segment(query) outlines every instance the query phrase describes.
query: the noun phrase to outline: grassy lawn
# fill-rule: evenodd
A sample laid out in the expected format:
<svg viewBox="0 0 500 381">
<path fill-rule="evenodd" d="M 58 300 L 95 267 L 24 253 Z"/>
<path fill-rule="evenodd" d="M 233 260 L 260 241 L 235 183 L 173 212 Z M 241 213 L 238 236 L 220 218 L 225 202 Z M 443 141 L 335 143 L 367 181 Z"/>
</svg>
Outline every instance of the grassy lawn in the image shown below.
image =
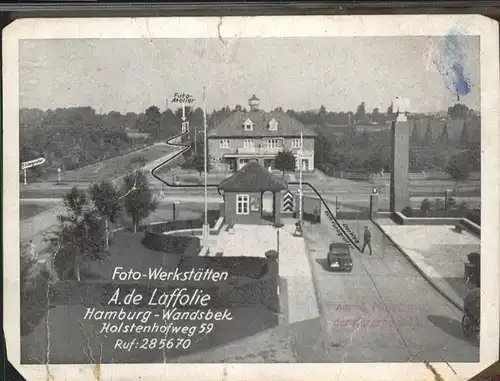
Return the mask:
<svg viewBox="0 0 500 381">
<path fill-rule="evenodd" d="M 64 172 L 62 176 L 63 181 L 70 182 L 78 181 L 87 182 L 97 182 L 106 179 L 111 179 L 116 178 L 157 159 L 168 154 L 173 151 L 173 148 L 162 145 L 156 145 L 143 150 L 120 156 L 115 157 L 110 159 L 81 168 L 77 170 Z M 57 181 L 57 175 L 49 180 L 52 181 Z"/>
<path fill-rule="evenodd" d="M 172 269 L 176 267 L 182 257 L 177 253 L 168 254 L 147 249 L 141 242 L 144 237 L 144 232 L 133 233 L 127 230 L 114 233 L 109 250 L 110 255 L 105 260 L 91 262 L 88 267 L 86 273 L 91 277 L 95 279 L 111 279 L 115 267 L 120 266 L 126 269 L 131 268 L 146 273 L 150 267 L 163 267 Z"/>
<path fill-rule="evenodd" d="M 201 177 L 196 170 L 182 169 L 177 169 L 173 172 L 171 167 L 167 166 L 162 168 L 156 173 L 162 175 L 167 181 L 171 179 L 172 175 L 175 173 L 181 183 L 194 184 L 204 184 L 204 176 L 202 172 Z M 234 174 L 232 173 L 210 173 L 210 171 L 207 175 L 208 181 L 210 183 L 219 183 Z"/>
<path fill-rule="evenodd" d="M 37 204 L 35 203 L 31 204 L 21 203 L 20 206 L 20 220 L 24 220 L 32 217 L 41 213 L 54 207 L 54 205 L 52 204 Z"/>
<path fill-rule="evenodd" d="M 36 298 L 23 307 L 29 313 L 30 321 L 23 333 L 21 355 L 23 363 L 36 364 L 49 357 L 49 362 L 64 364 L 92 362 L 88 350 L 96 357 L 103 349 L 101 361 L 105 363 L 114 363 L 205 362 L 296 362 L 289 338 L 291 328 L 286 325 L 280 325 L 277 314 L 263 306 L 229 307 L 233 320 L 214 322 L 213 331 L 208 335 L 198 333 L 191 337 L 187 337 L 190 341 L 189 347 L 166 350 L 144 350 L 134 347 L 130 352 L 113 348 L 118 338 L 129 341 L 140 335 L 127 333 L 113 334 L 98 334 L 102 326 L 101 321 L 83 320 L 87 306 L 108 311 L 120 308 L 103 305 L 103 300 L 96 300 L 93 293 L 77 292 L 68 293 L 56 292 L 50 303 L 34 303 L 43 298 Z M 93 273 L 93 278 L 110 279 L 115 266 L 146 272 L 149 267 L 163 267 L 170 270 L 176 267 L 181 258 L 179 254 L 170 254 L 147 249 L 140 243 L 145 233 L 141 232 L 135 234 L 128 231 L 115 232 L 110 249 L 110 256 L 104 261 L 91 263 L 85 274 Z M 171 321 L 175 325 L 199 326 L 204 321 Z M 153 323 L 162 324 L 161 315 L 153 316 L 149 324 Z M 144 337 L 160 339 L 162 335 L 152 333 Z M 223 307 L 213 306 L 212 312 L 224 311 Z M 151 308 L 152 313 L 161 313 L 160 309 Z M 137 311 L 146 309 L 134 306 L 131 310 Z M 50 341 L 50 355 L 46 352 Z M 176 333 L 168 337 L 179 337 Z M 68 347 L 67 342 L 73 343 Z"/>
</svg>

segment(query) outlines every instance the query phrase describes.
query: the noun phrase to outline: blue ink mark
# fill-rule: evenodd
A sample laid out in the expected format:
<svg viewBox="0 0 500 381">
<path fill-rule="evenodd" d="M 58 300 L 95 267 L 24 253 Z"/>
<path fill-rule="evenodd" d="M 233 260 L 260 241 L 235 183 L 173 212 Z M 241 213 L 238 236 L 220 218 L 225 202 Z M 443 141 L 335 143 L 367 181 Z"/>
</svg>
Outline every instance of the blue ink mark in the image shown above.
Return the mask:
<svg viewBox="0 0 500 381">
<path fill-rule="evenodd" d="M 466 54 L 463 48 L 463 43 L 461 38 L 463 35 L 460 31 L 453 29 L 446 34 L 441 60 L 433 61 L 438 71 L 441 75 L 444 81 L 446 88 L 457 96 L 457 101 L 460 101 L 460 97 L 468 94 L 471 90 L 473 86 L 472 86 L 469 75 L 466 72 L 464 65 L 466 61 Z"/>
<path fill-rule="evenodd" d="M 461 95 L 467 95 L 471 90 L 471 86 L 469 82 L 469 79 L 465 76 L 463 67 L 460 64 L 456 63 L 452 66 L 455 76 L 455 88 L 457 95 L 457 101 L 459 101 Z"/>
</svg>

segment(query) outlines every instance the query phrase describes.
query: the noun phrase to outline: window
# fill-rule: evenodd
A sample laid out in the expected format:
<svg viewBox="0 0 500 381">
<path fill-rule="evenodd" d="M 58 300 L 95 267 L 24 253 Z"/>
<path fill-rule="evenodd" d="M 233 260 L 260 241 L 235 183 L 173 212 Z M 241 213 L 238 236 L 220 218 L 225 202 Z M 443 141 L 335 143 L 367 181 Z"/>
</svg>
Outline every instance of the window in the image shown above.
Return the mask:
<svg viewBox="0 0 500 381">
<path fill-rule="evenodd" d="M 292 148 L 301 148 L 301 139 L 292 139 Z"/>
<path fill-rule="evenodd" d="M 269 130 L 276 131 L 278 126 L 278 122 L 273 118 L 269 123 Z"/>
<path fill-rule="evenodd" d="M 220 140 L 219 144 L 219 148 L 223 149 L 225 148 L 229 148 L 229 140 L 227 139 L 223 139 L 221 140 Z"/>
<path fill-rule="evenodd" d="M 247 119 L 244 123 L 244 130 L 247 131 L 252 131 L 253 129 L 253 122 L 249 119 Z"/>
<path fill-rule="evenodd" d="M 283 146 L 282 141 L 282 139 L 268 139 L 267 142 L 267 147 L 270 148 L 280 148 Z"/>
<path fill-rule="evenodd" d="M 237 209 L 236 211 L 238 215 L 245 215 L 249 214 L 249 195 L 237 195 Z"/>
<path fill-rule="evenodd" d="M 244 142 L 244 148 L 254 148 L 254 141 L 250 139 L 245 139 Z"/>
</svg>

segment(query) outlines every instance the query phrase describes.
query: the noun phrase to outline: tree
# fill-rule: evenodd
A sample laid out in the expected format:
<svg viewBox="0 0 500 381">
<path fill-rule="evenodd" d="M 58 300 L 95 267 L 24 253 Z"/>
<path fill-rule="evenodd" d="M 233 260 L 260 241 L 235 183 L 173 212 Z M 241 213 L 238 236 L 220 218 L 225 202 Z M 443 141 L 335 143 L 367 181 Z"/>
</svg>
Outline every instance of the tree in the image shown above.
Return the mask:
<svg viewBox="0 0 500 381">
<path fill-rule="evenodd" d="M 451 119 L 456 120 L 462 119 L 466 119 L 469 114 L 469 109 L 466 105 L 460 104 L 456 104 L 453 106 L 448 108 L 448 115 L 449 115 Z"/>
<path fill-rule="evenodd" d="M 57 216 L 60 223 L 59 229 L 49 240 L 51 245 L 54 250 L 54 265 L 61 279 L 73 278 L 80 282 L 81 276 L 81 270 L 82 266 L 86 261 L 100 259 L 103 257 L 101 250 L 100 244 L 102 237 L 102 232 L 99 215 L 89 202 L 86 192 L 74 186 L 63 198 L 63 202 L 65 209 L 65 213 Z"/>
<path fill-rule="evenodd" d="M 410 142 L 412 146 L 419 146 L 421 142 L 420 141 L 420 136 L 416 122 L 416 120 L 413 126 L 412 133 L 410 138 Z"/>
<path fill-rule="evenodd" d="M 366 113 L 365 102 L 362 102 L 357 108 L 356 115 L 355 113 L 356 118 L 356 122 L 357 124 L 360 122 L 364 121 L 366 117 Z"/>
<path fill-rule="evenodd" d="M 421 203 L 420 208 L 421 212 L 425 215 L 423 216 L 427 216 L 431 208 L 431 204 L 427 197 Z"/>
<path fill-rule="evenodd" d="M 451 157 L 446 167 L 447 173 L 454 179 L 458 186 L 459 181 L 464 181 L 468 179 L 472 170 L 468 155 L 466 152 L 462 152 L 452 157 Z"/>
<path fill-rule="evenodd" d="M 198 154 L 193 156 L 192 158 L 191 167 L 198 171 L 200 177 L 205 170 L 205 158 L 203 152 L 203 146 L 202 149 Z M 211 165 L 209 161 L 207 164 L 207 170 L 211 170 Z"/>
<path fill-rule="evenodd" d="M 379 109 L 380 108 L 374 108 L 372 112 L 372 121 L 376 123 L 381 123 L 382 121 L 381 115 Z"/>
<path fill-rule="evenodd" d="M 105 221 L 105 246 L 107 250 L 109 246 L 108 233 L 108 221 L 116 224 L 116 220 L 122 209 L 121 198 L 120 193 L 111 182 L 103 180 L 100 184 L 93 184 L 89 189 L 90 197 L 96 209 L 100 215 Z"/>
<path fill-rule="evenodd" d="M 373 173 L 379 173 L 384 168 L 384 164 L 382 156 L 380 152 L 381 151 L 376 150 L 376 151 L 371 152 L 368 159 L 365 163 L 365 167 L 368 172 Z"/>
<path fill-rule="evenodd" d="M 467 123 L 465 120 L 464 123 L 461 134 L 459 140 L 459 145 L 463 147 L 467 147 L 469 145 L 470 141 L 470 140 Z"/>
<path fill-rule="evenodd" d="M 433 142 L 433 138 L 432 134 L 431 123 L 429 119 L 428 121 L 427 129 L 426 131 L 424 139 L 424 145 L 427 146 L 431 145 Z"/>
<path fill-rule="evenodd" d="M 146 133 L 150 133 L 153 138 L 157 138 L 162 135 L 162 130 L 164 126 L 162 123 L 162 114 L 157 106 L 151 106 L 146 109 L 143 117 L 138 120 L 137 126 L 138 130 Z"/>
<path fill-rule="evenodd" d="M 447 123 L 445 123 L 441 134 L 440 137 L 440 143 L 444 145 L 448 144 L 449 137 L 448 132 L 448 127 Z"/>
<path fill-rule="evenodd" d="M 145 174 L 139 171 L 136 171 L 128 175 L 124 178 L 123 193 L 124 202 L 126 213 L 131 216 L 134 229 L 134 233 L 136 233 L 139 224 L 144 218 L 148 217 L 151 212 L 155 211 L 158 205 L 149 186 L 148 180 Z"/>
<path fill-rule="evenodd" d="M 283 177 L 284 177 L 286 171 L 295 171 L 296 167 L 296 160 L 295 156 L 291 150 L 285 150 L 278 152 L 278 153 L 275 158 L 275 168 L 281 171 L 282 171 Z"/>
</svg>

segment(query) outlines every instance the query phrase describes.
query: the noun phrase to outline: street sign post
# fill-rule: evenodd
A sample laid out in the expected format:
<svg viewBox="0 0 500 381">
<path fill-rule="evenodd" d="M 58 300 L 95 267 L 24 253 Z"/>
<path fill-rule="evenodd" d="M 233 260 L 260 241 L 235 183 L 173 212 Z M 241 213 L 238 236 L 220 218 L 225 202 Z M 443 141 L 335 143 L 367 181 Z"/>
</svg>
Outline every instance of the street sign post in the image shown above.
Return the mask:
<svg viewBox="0 0 500 381">
<path fill-rule="evenodd" d="M 46 159 L 42 157 L 43 158 L 39 158 L 21 163 L 21 169 L 23 170 L 24 178 L 24 185 L 27 185 L 27 169 L 32 167 L 40 165 L 44 163 L 45 163 Z"/>
<path fill-rule="evenodd" d="M 181 118 L 182 122 L 181 126 L 181 130 L 183 134 L 189 132 L 189 123 L 186 119 L 186 109 L 185 111 L 186 104 L 193 104 L 195 100 L 195 99 L 192 95 L 184 93 L 180 94 L 181 93 L 176 93 L 175 92 L 173 100 L 172 98 L 172 103 L 180 103 L 182 106 L 182 116 Z"/>
</svg>

